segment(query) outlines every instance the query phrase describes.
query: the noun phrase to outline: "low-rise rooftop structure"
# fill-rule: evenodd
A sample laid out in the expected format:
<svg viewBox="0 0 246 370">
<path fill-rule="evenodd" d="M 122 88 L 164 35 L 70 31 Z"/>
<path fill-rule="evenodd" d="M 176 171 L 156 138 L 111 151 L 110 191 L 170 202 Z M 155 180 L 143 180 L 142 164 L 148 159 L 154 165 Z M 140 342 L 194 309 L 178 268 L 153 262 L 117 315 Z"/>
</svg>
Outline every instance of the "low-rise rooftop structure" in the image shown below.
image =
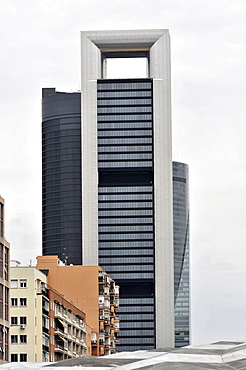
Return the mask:
<svg viewBox="0 0 246 370">
<path fill-rule="evenodd" d="M 199 369 L 233 370 L 246 369 L 246 340 L 241 341 L 222 341 L 213 343 L 208 345 L 190 346 L 177 349 L 173 348 L 166 348 L 149 351 L 123 352 L 101 357 L 88 357 L 84 356 L 54 363 L 49 365 L 45 364 L 21 364 L 16 365 L 15 369 L 33 368 L 37 369 L 46 368 L 50 370 L 60 367 L 64 367 L 68 370 L 78 366 L 82 370 L 88 370 L 88 368 L 94 368 L 98 370 L 135 370 L 139 369 L 144 370 L 170 370 L 174 369 L 181 370 L 201 370 Z M 1 367 L 5 369 L 9 368 L 13 369 L 13 364 L 5 364 Z"/>
</svg>

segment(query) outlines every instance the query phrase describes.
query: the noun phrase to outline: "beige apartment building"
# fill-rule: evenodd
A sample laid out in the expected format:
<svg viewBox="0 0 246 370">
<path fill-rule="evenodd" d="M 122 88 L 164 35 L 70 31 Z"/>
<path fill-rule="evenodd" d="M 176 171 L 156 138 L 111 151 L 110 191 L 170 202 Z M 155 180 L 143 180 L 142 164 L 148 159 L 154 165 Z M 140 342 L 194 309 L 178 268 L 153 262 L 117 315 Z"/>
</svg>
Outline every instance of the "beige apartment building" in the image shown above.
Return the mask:
<svg viewBox="0 0 246 370">
<path fill-rule="evenodd" d="M 88 355 L 100 356 L 115 353 L 115 346 L 117 343 L 117 334 L 119 331 L 119 317 L 116 315 L 119 308 L 119 288 L 106 272 L 98 266 L 71 266 L 61 265 L 57 256 L 39 256 L 37 259 L 37 268 L 47 273 L 47 284 L 58 291 L 63 293 L 65 298 L 74 304 L 86 313 L 86 322 L 92 329 L 92 334 L 87 336 L 87 349 L 91 343 L 92 349 Z"/>
<path fill-rule="evenodd" d="M 70 302 L 65 299 L 64 295 L 47 286 L 47 279 L 44 273 L 32 266 L 20 266 L 10 267 L 10 285 L 11 283 L 10 298 L 11 303 L 10 310 L 10 317 L 11 321 L 10 332 L 10 344 L 11 362 L 52 362 L 87 354 L 86 337 L 86 331 L 90 332 L 90 328 L 86 326 L 86 321 L 84 312 Z M 91 352 L 90 347 L 87 351 Z"/>
<path fill-rule="evenodd" d="M 0 364 L 4 363 L 9 361 L 9 250 L 10 246 L 5 237 L 4 207 L 4 200 L 0 195 Z"/>
<path fill-rule="evenodd" d="M 11 362 L 36 362 L 49 361 L 49 351 L 47 347 L 47 352 L 43 351 L 42 344 L 49 341 L 49 326 L 48 309 L 47 311 L 47 315 L 42 316 L 42 311 L 43 301 L 49 305 L 49 301 L 44 291 L 46 284 L 46 276 L 40 271 L 33 267 L 18 266 L 20 267 L 10 267 L 10 277 L 11 281 L 10 300 L 10 358 Z"/>
</svg>

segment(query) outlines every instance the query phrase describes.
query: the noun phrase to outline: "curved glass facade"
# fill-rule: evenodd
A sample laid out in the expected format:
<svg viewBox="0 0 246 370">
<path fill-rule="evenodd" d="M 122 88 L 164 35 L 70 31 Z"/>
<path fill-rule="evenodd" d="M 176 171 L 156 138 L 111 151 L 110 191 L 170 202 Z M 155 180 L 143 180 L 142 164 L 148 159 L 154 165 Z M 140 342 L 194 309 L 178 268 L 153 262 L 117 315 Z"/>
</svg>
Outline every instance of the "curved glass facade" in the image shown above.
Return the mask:
<svg viewBox="0 0 246 370">
<path fill-rule="evenodd" d="M 56 92 L 55 89 L 43 89 L 42 110 L 42 241 L 43 255 L 58 255 L 60 259 L 69 264 L 82 264 L 82 215 L 81 206 L 82 202 L 81 191 L 81 93 L 73 93 L 69 94 Z"/>
<path fill-rule="evenodd" d="M 189 345 L 189 333 L 190 319 L 189 310 L 190 306 L 189 293 L 189 180 L 188 165 L 180 162 L 173 162 L 173 213 L 174 235 L 174 300 L 175 328 L 175 347 L 181 347 Z"/>
</svg>

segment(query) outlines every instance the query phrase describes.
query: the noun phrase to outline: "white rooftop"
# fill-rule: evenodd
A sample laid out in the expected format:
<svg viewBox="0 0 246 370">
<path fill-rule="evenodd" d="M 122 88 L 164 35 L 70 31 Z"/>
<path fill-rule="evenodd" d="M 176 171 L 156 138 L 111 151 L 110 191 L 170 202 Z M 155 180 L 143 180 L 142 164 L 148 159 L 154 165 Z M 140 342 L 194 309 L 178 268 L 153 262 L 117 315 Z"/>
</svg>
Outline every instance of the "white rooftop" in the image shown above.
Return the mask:
<svg viewBox="0 0 246 370">
<path fill-rule="evenodd" d="M 11 369 L 15 370 L 20 369 L 37 369 L 46 368 L 50 370 L 65 366 L 65 370 L 73 369 L 77 367 L 81 370 L 87 370 L 91 368 L 95 370 L 131 370 L 135 369 L 150 370 L 175 369 L 183 370 L 216 369 L 218 370 L 246 369 L 246 340 L 242 341 L 223 341 L 214 343 L 207 345 L 189 346 L 178 349 L 172 348 L 167 348 L 150 351 L 123 352 L 112 355 L 100 357 L 88 357 L 84 356 L 62 361 L 55 363 L 10 363 L 1 365 L 1 369 Z"/>
</svg>

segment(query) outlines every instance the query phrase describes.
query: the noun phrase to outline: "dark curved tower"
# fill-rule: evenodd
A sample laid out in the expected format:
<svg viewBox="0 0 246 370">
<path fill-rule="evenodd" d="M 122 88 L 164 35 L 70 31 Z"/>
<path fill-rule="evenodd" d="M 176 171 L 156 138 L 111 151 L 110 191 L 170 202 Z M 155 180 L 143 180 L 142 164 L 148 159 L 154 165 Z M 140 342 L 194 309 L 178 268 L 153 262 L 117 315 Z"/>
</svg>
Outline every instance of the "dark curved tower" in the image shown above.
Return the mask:
<svg viewBox="0 0 246 370">
<path fill-rule="evenodd" d="M 82 216 L 81 173 L 81 93 L 66 93 L 56 92 L 54 88 L 45 88 L 42 92 L 42 239 L 43 255 L 57 255 L 68 264 L 82 264 Z"/>
<path fill-rule="evenodd" d="M 174 305 L 175 321 L 175 346 L 178 347 L 189 345 L 189 264 L 189 182 L 188 165 L 180 162 L 173 162 L 173 212 L 174 234 L 174 299 L 175 307 Z"/>
</svg>

